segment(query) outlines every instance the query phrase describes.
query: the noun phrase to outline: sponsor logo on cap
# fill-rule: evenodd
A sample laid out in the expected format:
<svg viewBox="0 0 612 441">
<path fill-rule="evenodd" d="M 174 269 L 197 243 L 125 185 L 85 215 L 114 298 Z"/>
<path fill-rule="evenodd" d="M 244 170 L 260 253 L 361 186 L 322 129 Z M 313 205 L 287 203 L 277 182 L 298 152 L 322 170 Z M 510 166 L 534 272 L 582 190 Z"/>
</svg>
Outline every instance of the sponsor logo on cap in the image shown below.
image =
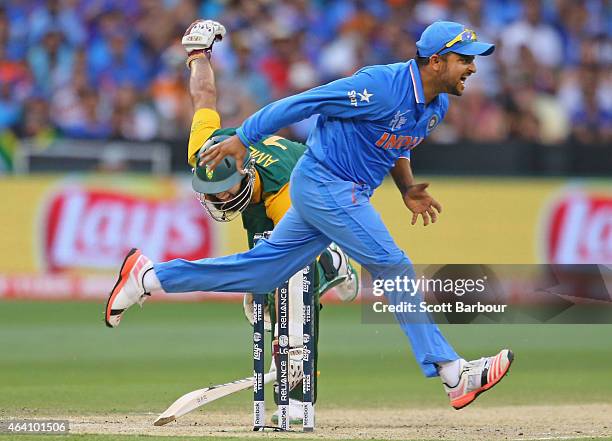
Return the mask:
<svg viewBox="0 0 612 441">
<path fill-rule="evenodd" d="M 212 179 L 214 174 L 214 170 L 210 168 L 208 164 L 206 166 L 206 175 L 209 180 Z"/>
</svg>

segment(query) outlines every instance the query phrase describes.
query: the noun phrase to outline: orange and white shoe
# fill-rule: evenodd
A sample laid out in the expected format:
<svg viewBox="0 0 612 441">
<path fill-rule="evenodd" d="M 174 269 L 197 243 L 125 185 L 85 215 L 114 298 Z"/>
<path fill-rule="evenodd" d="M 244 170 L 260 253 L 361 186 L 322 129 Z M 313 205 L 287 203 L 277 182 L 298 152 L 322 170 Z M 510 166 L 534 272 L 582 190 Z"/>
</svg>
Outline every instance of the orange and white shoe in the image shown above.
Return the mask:
<svg viewBox="0 0 612 441">
<path fill-rule="evenodd" d="M 143 283 L 144 276 L 146 272 L 153 269 L 153 262 L 141 253 L 140 250 L 133 248 L 126 256 L 120 270 L 118 279 L 114 287 L 110 293 L 106 306 L 105 315 L 105 322 L 107 326 L 113 328 L 118 326 L 121 320 L 123 314 L 128 308 L 137 303 L 141 306 L 150 295 L 146 290 Z"/>
<path fill-rule="evenodd" d="M 444 387 L 449 397 L 451 406 L 458 410 L 470 404 L 482 393 L 488 390 L 497 384 L 507 373 L 513 361 L 514 356 L 511 350 L 505 349 L 494 356 L 471 361 L 461 360 L 459 381 L 456 386 L 452 387 L 445 383 Z"/>
</svg>

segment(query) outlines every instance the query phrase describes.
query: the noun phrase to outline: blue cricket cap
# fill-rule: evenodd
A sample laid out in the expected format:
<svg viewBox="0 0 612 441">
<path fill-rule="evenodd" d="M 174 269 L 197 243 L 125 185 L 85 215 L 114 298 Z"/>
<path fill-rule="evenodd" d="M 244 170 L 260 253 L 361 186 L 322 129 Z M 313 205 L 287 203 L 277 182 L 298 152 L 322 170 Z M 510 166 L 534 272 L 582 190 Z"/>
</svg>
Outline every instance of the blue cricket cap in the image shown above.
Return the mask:
<svg viewBox="0 0 612 441">
<path fill-rule="evenodd" d="M 492 54 L 496 45 L 477 41 L 476 38 L 476 33 L 459 23 L 447 21 L 436 21 L 427 27 L 421 35 L 420 39 L 416 44 L 419 57 L 429 57 L 437 53 L 441 55 L 449 52 L 453 52 L 464 55 L 469 55 L 473 56 L 478 55 L 486 56 Z M 453 44 L 449 47 L 445 46 L 450 43 Z"/>
</svg>

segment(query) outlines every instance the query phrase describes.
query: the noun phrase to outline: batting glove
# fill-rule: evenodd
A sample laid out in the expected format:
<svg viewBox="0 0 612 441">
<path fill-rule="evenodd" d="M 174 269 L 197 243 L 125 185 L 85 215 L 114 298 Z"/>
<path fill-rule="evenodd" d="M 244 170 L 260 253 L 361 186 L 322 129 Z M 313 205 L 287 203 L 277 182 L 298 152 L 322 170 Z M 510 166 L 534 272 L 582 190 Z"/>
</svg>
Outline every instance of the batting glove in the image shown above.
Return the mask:
<svg viewBox="0 0 612 441">
<path fill-rule="evenodd" d="M 186 30 L 181 42 L 189 57 L 187 62 L 188 66 L 193 59 L 198 58 L 204 55 L 209 57 L 214 43 L 222 40 L 226 33 L 225 27 L 216 21 L 198 19 L 191 24 Z"/>
</svg>

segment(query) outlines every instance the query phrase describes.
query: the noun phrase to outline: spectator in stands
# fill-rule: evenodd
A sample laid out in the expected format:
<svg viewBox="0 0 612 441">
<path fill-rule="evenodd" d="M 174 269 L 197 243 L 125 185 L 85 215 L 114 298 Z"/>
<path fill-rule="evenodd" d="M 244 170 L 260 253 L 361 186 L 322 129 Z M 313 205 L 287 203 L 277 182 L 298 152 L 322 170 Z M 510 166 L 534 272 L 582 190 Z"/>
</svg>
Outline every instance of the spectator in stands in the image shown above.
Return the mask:
<svg viewBox="0 0 612 441">
<path fill-rule="evenodd" d="M 38 4 L 29 15 L 28 32 L 29 41 L 31 46 L 37 45 L 40 40 L 48 33 L 50 29 L 54 29 L 61 33 L 70 46 L 77 47 L 85 44 L 87 37 L 87 33 L 83 19 L 77 15 L 78 0 L 48 0 Z"/>
<path fill-rule="evenodd" d="M 25 138 L 34 144 L 35 147 L 42 149 L 49 147 L 58 136 L 58 132 L 50 117 L 49 104 L 45 97 L 40 95 L 34 95 L 25 103 L 23 115 L 16 127 L 16 135 L 20 138 Z"/>
<path fill-rule="evenodd" d="M 157 134 L 158 129 L 156 116 L 151 105 L 146 92 L 139 92 L 136 87 L 130 84 L 125 84 L 118 88 L 114 98 L 111 122 L 112 126 L 112 137 L 134 141 L 148 141 L 153 139 Z"/>
<path fill-rule="evenodd" d="M 520 52 L 520 47 L 527 47 L 538 61 L 546 66 L 559 67 L 563 61 L 563 51 L 561 37 L 555 28 L 542 19 L 540 1 L 524 0 L 522 2 L 523 10 L 523 17 L 506 28 L 501 34 L 503 61 L 509 65 L 515 65 L 521 63 Z"/>
<path fill-rule="evenodd" d="M 27 47 L 24 42 L 15 31 L 19 24 L 18 19 L 14 16 L 18 14 L 12 14 L 4 7 L 0 6 L 0 45 L 3 51 L 3 58 L 13 61 L 19 60 L 23 55 Z"/>
<path fill-rule="evenodd" d="M 31 92 L 31 80 L 29 72 L 22 62 L 11 60 L 7 58 L 6 43 L 0 38 L 0 130 L 8 128 L 17 123 L 22 111 L 22 105 L 24 100 Z"/>
<path fill-rule="evenodd" d="M 583 144 L 598 144 L 604 146 L 610 146 L 612 139 L 612 110 L 606 102 L 604 94 L 600 95 L 598 93 L 602 85 L 599 78 L 603 78 L 603 74 L 593 69 L 594 74 L 589 81 L 583 83 L 581 92 L 581 98 L 578 105 L 571 114 L 572 130 L 572 139 L 576 142 Z M 609 76 L 609 72 L 605 74 Z"/>
<path fill-rule="evenodd" d="M 110 92 L 126 83 L 137 85 L 143 89 L 147 87 L 151 79 L 150 68 L 137 42 L 130 36 L 128 31 L 123 30 L 114 32 L 92 46 L 89 58 L 92 80 L 99 87 Z"/>
<path fill-rule="evenodd" d="M 68 81 L 71 75 L 74 59 L 74 50 L 65 42 L 63 33 L 59 28 L 53 27 L 48 27 L 41 36 L 40 44 L 32 46 L 28 54 L 28 62 L 31 70 L 34 76 L 37 90 L 48 96 L 52 95 L 53 91 L 60 87 Z"/>
<path fill-rule="evenodd" d="M 12 86 L 11 82 L 0 82 L 0 131 L 9 128 L 18 122 L 22 113 L 22 107 L 20 102 L 14 99 L 12 91 Z"/>
<path fill-rule="evenodd" d="M 83 109 L 79 98 L 92 86 L 88 77 L 87 58 L 87 52 L 84 50 L 79 50 L 75 54 L 72 72 L 70 78 L 60 87 L 54 90 L 51 99 L 51 105 L 52 119 L 57 126 L 62 129 L 78 125 L 82 118 Z"/>
<path fill-rule="evenodd" d="M 62 127 L 64 135 L 67 137 L 90 139 L 100 139 L 109 138 L 112 134 L 111 118 L 112 112 L 111 108 L 107 107 L 101 99 L 98 91 L 91 87 L 86 87 L 78 91 L 78 97 L 74 114 L 74 118 L 69 124 Z"/>
</svg>

